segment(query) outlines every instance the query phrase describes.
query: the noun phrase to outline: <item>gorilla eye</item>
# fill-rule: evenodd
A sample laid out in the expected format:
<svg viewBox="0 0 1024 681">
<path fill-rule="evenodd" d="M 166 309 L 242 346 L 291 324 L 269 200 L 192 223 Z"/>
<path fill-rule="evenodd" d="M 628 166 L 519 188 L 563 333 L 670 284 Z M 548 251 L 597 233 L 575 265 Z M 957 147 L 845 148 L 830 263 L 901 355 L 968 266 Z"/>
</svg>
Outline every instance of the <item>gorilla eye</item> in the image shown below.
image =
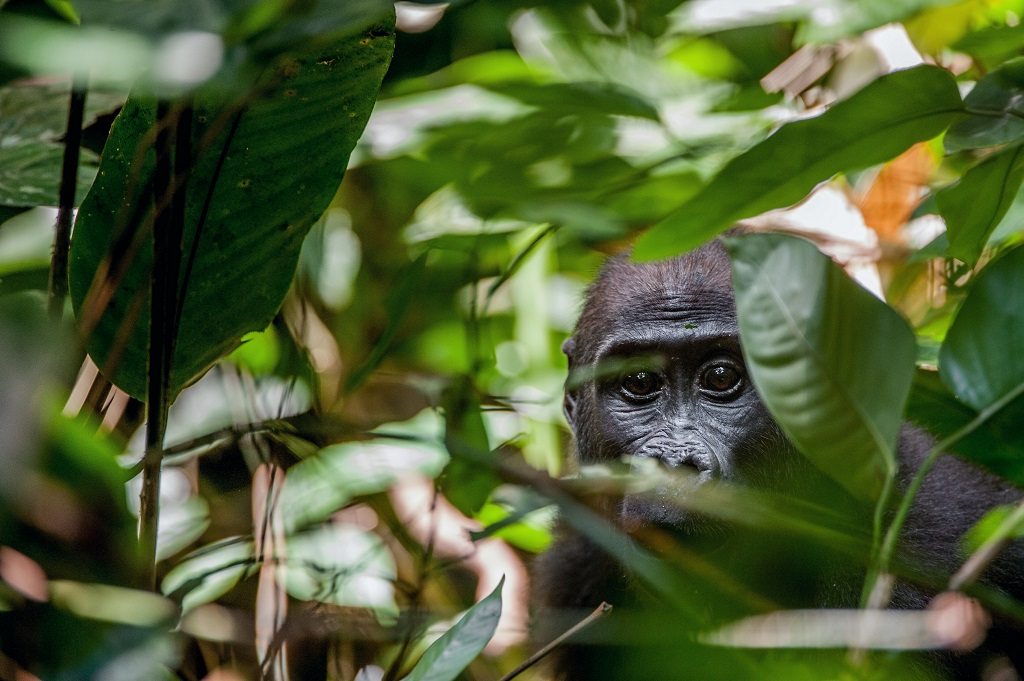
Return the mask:
<svg viewBox="0 0 1024 681">
<path fill-rule="evenodd" d="M 626 375 L 621 379 L 620 386 L 627 396 L 636 399 L 647 399 L 653 397 L 661 388 L 663 383 L 661 377 L 656 373 L 649 371 L 636 371 Z"/>
<path fill-rule="evenodd" d="M 718 361 L 708 365 L 701 373 L 699 378 L 700 388 L 718 398 L 729 397 L 739 389 L 743 381 L 743 377 L 739 369 L 731 362 Z"/>
</svg>

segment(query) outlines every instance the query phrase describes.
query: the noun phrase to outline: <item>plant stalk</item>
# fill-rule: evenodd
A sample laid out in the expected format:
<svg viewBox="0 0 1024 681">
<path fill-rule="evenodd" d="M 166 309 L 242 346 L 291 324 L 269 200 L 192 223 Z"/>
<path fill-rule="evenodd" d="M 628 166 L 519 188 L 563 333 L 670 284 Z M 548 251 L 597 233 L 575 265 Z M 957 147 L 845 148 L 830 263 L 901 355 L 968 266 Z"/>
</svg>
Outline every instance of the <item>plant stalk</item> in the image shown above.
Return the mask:
<svg viewBox="0 0 1024 681">
<path fill-rule="evenodd" d="M 62 317 L 64 305 L 68 290 L 68 265 L 71 230 L 76 194 L 85 101 L 87 88 L 83 78 L 76 76 L 73 80 L 70 94 L 58 202 L 58 210 L 55 225 L 55 234 L 48 286 L 48 309 L 51 316 L 59 321 Z"/>
</svg>

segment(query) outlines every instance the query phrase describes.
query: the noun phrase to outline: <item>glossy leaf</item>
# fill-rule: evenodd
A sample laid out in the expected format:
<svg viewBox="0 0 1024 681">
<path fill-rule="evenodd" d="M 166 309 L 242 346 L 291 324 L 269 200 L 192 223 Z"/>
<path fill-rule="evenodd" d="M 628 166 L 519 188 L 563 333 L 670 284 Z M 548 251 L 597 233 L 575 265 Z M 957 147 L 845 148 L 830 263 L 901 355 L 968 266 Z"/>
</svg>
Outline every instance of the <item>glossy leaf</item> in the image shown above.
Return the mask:
<svg viewBox="0 0 1024 681">
<path fill-rule="evenodd" d="M 860 497 L 872 497 L 880 491 L 885 475 L 895 467 L 895 445 L 914 369 L 915 343 L 910 327 L 897 313 L 854 282 L 808 241 L 781 235 L 752 235 L 729 239 L 740 329 L 748 370 L 764 402 L 792 441 L 822 470 Z"/>
<path fill-rule="evenodd" d="M 483 649 L 493 636 L 500 618 L 502 607 L 501 593 L 504 582 L 504 577 L 488 596 L 469 609 L 465 615 L 448 631 L 430 646 L 417 663 L 411 672 L 403 681 L 453 681 Z"/>
<path fill-rule="evenodd" d="M 1024 393 L 1024 353 L 1019 352 L 1024 345 L 1024 247 L 1017 247 L 991 264 L 978 276 L 947 334 L 939 355 L 941 376 L 958 399 L 978 411 L 997 410 Z"/>
<path fill-rule="evenodd" d="M 915 143 L 932 138 L 944 130 L 962 106 L 955 81 L 947 71 L 931 66 L 921 66 L 885 75 L 817 117 L 789 123 L 764 140 L 728 163 L 705 187 L 637 240 L 633 256 L 641 261 L 669 257 L 696 247 L 740 220 L 773 209 L 793 204 L 803 198 L 814 186 L 840 172 L 867 167 L 891 159 Z"/>
<path fill-rule="evenodd" d="M 963 101 L 969 115 L 951 126 L 943 141 L 947 152 L 991 146 L 1018 141 L 1024 139 L 1024 56 L 1006 62 L 980 79 Z"/>
<path fill-rule="evenodd" d="M 352 150 L 366 122 L 393 49 L 392 29 L 381 26 L 291 58 L 254 85 L 254 98 L 237 110 L 214 96 L 197 96 L 193 147 L 198 154 L 188 185 L 183 270 L 179 297 L 183 302 L 171 375 L 171 390 L 176 392 L 237 345 L 243 334 L 267 327 L 290 285 L 304 235 L 333 197 Z M 88 350 L 109 379 L 134 396 L 141 397 L 145 389 L 148 340 L 148 283 L 152 260 L 152 237 L 145 211 L 154 161 L 151 149 L 140 167 L 134 161 L 141 146 L 147 144 L 154 119 L 153 103 L 133 96 L 118 117 L 104 151 L 99 178 L 79 212 L 71 245 L 70 292 L 80 321 L 89 329 L 102 299 L 97 297 L 110 256 L 131 262 L 89 338 Z M 132 246 L 118 234 L 125 227 L 139 237 Z"/>
<path fill-rule="evenodd" d="M 994 154 L 968 170 L 959 181 L 939 191 L 936 197 L 940 211 L 946 223 L 949 243 L 948 255 L 972 264 L 976 262 L 990 236 L 1011 207 L 1024 178 L 1024 146 L 1014 146 Z"/>
</svg>

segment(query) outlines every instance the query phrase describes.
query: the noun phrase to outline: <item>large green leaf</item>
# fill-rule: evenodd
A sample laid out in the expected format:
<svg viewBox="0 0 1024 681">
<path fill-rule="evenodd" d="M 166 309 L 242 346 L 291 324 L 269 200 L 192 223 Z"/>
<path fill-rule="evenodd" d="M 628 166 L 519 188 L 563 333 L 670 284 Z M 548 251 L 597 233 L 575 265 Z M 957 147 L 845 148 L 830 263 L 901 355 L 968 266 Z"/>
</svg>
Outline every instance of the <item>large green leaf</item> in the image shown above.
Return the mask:
<svg viewBox="0 0 1024 681">
<path fill-rule="evenodd" d="M 26 207 L 57 204 L 63 156 L 63 144 L 60 140 L 65 133 L 68 112 L 70 84 L 21 83 L 0 87 L 0 205 Z M 101 113 L 115 110 L 124 101 L 122 97 L 94 91 L 87 96 L 84 125 L 89 125 Z M 97 159 L 94 153 L 83 149 L 78 174 L 78 196 L 84 196 L 96 175 Z"/>
<path fill-rule="evenodd" d="M 287 542 L 287 569 L 277 574 L 290 595 L 297 599 L 373 610 L 379 616 L 392 620 L 399 615 L 394 594 L 396 571 L 394 558 L 383 540 L 374 533 L 349 524 L 331 523 L 309 531 L 289 536 Z"/>
<path fill-rule="evenodd" d="M 344 173 L 349 156 L 367 120 L 393 49 L 393 27 L 382 25 L 279 62 L 278 69 L 267 70 L 253 86 L 253 96 L 236 110 L 213 94 L 196 96 L 193 148 L 199 154 L 188 182 L 183 267 L 179 297 L 183 304 L 171 374 L 171 392 L 179 390 L 237 344 L 242 334 L 268 326 L 291 282 L 304 235 L 331 200 Z M 105 280 L 109 258 L 129 260 L 128 269 L 90 334 L 87 348 L 107 376 L 130 394 L 141 398 L 145 390 L 148 340 L 148 282 L 152 265 L 152 236 L 145 213 L 155 156 L 149 145 L 155 105 L 141 97 L 131 97 L 116 120 L 102 157 L 99 178 L 81 206 L 72 241 L 70 277 L 71 296 L 80 320 L 90 328 Z M 140 244 L 121 238 L 122 228 Z"/>
<path fill-rule="evenodd" d="M 437 477 L 446 462 L 446 456 L 439 446 L 420 441 L 394 442 L 383 440 L 375 442 L 345 443 L 326 447 L 314 456 L 298 463 L 290 469 L 279 502 L 287 532 L 292 532 L 326 519 L 358 496 L 378 493 L 386 490 L 406 475 L 415 474 Z"/>
<path fill-rule="evenodd" d="M 703 189 L 638 239 L 633 254 L 639 261 L 669 257 L 699 245 L 741 219 L 797 202 L 817 184 L 840 172 L 885 162 L 915 143 L 937 136 L 961 109 L 961 101 L 954 78 L 947 72 L 934 66 L 921 66 L 885 75 L 818 117 L 789 123 L 764 140 L 728 163 Z"/>
<path fill-rule="evenodd" d="M 947 334 L 939 353 L 940 375 L 958 399 L 978 411 L 997 410 L 1024 394 L 1024 347 L 1024 247 L 1017 247 L 991 264 L 978 276 Z"/>
<path fill-rule="evenodd" d="M 748 369 L 761 397 L 789 437 L 820 468 L 860 497 L 872 497 L 880 491 L 885 476 L 895 465 L 895 445 L 914 369 L 915 345 L 912 330 L 896 312 L 848 278 L 844 272 L 807 241 L 782 235 L 753 235 L 729 239 L 741 336 Z"/>
<path fill-rule="evenodd" d="M 963 101 L 969 115 L 951 126 L 943 141 L 948 152 L 992 146 L 1024 139 L 1024 67 L 1024 56 L 1008 61 L 979 80 Z"/>
<path fill-rule="evenodd" d="M 403 681 L 453 681 L 483 649 L 490 640 L 496 630 L 502 607 L 501 592 L 504 582 L 504 577 L 491 593 L 471 608 L 467 612 L 454 626 L 430 646 L 417 663 L 411 672 Z"/>
<path fill-rule="evenodd" d="M 946 223 L 949 243 L 948 255 L 972 264 L 976 262 L 990 236 L 1011 207 L 1024 178 L 1024 146 L 1014 146 L 994 154 L 968 170 L 960 180 L 938 192 L 936 198 L 941 213 Z"/>
<path fill-rule="evenodd" d="M 1019 426 L 1020 408 L 1024 406 L 1024 400 L 1019 400 L 1022 404 L 1014 404 L 989 417 L 985 422 L 973 428 L 970 433 L 952 443 L 949 450 L 1019 485 L 1024 486 L 1024 435 Z M 956 399 L 942 381 L 937 371 L 919 370 L 915 374 L 906 414 L 908 420 L 926 429 L 938 439 L 945 439 L 977 419 L 980 413 Z"/>
</svg>

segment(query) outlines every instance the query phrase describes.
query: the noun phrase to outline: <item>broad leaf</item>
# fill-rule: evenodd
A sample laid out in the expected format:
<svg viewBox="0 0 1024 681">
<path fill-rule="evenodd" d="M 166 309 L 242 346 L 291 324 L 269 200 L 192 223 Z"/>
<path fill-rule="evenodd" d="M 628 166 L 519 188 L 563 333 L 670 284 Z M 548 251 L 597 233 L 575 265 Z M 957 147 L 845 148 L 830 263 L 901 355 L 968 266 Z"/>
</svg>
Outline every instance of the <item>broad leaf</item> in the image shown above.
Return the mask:
<svg viewBox="0 0 1024 681">
<path fill-rule="evenodd" d="M 950 451 L 970 460 L 1015 483 L 1024 486 L 1024 435 L 1019 426 L 1019 414 L 1015 414 L 1013 409 L 1004 409 L 999 413 L 993 415 L 965 436 L 952 443 Z M 977 411 L 957 400 L 943 383 L 937 371 L 917 370 L 915 374 L 911 393 L 907 406 L 906 418 L 911 422 L 926 429 L 938 439 L 945 439 L 975 420 L 979 415 Z"/>
<path fill-rule="evenodd" d="M 939 355 L 941 376 L 960 401 L 981 412 L 1000 409 L 1010 404 L 1024 392 L 1024 343 L 1024 247 L 1017 247 L 991 264 L 978 276 L 947 334 Z"/>
<path fill-rule="evenodd" d="M 1014 146 L 994 154 L 968 170 L 956 183 L 939 191 L 936 196 L 940 211 L 946 223 L 949 243 L 948 255 L 972 264 L 976 262 L 990 236 L 1012 205 L 1024 178 L 1024 146 Z"/>
<path fill-rule="evenodd" d="M 61 139 L 66 129 L 70 86 L 66 83 L 61 85 L 17 84 L 0 88 L 0 206 L 18 206 L 57 205 L 64 145 Z M 95 91 L 87 96 L 84 123 L 86 127 L 101 113 L 116 110 L 123 98 Z M 93 152 L 82 150 L 78 176 L 78 196 L 84 196 L 96 175 L 97 157 Z"/>
<path fill-rule="evenodd" d="M 417 663 L 411 673 L 402 681 L 453 681 L 485 647 L 495 632 L 500 616 L 502 607 L 501 592 L 504 582 L 504 577 L 488 596 L 470 608 L 467 612 L 453 627 L 430 646 Z"/>
<path fill-rule="evenodd" d="M 951 126 L 943 142 L 948 152 L 998 145 L 1024 139 L 1024 56 L 1006 62 L 980 79 L 963 101 L 969 115 Z"/>
<path fill-rule="evenodd" d="M 637 240 L 633 256 L 641 261 L 669 257 L 700 245 L 738 220 L 800 201 L 817 183 L 827 180 L 838 172 L 859 169 L 889 160 L 915 143 L 937 136 L 962 108 L 955 80 L 948 72 L 934 66 L 921 66 L 885 75 L 817 117 L 789 123 L 757 145 L 729 162 L 705 187 Z"/>
<path fill-rule="evenodd" d="M 446 462 L 446 456 L 439 446 L 411 440 L 403 442 L 382 440 L 374 442 L 345 443 L 326 447 L 314 456 L 298 463 L 290 469 L 279 501 L 287 531 L 292 532 L 325 519 L 358 496 L 378 493 L 386 490 L 404 477 L 414 474 L 436 477 Z"/>
<path fill-rule="evenodd" d="M 352 525 L 333 523 L 289 537 L 287 543 L 287 569 L 279 572 L 278 576 L 290 595 L 298 599 L 373 610 L 381 616 L 390 619 L 397 617 L 398 611 L 394 596 L 395 562 L 386 545 L 377 535 Z"/>
<path fill-rule="evenodd" d="M 188 184 L 183 268 L 179 297 L 183 302 L 171 375 L 171 390 L 176 392 L 237 345 L 242 335 L 268 326 L 290 285 L 304 235 L 333 197 L 352 150 L 366 122 L 393 49 L 393 30 L 379 26 L 285 60 L 275 69 L 267 71 L 253 87 L 253 96 L 240 106 L 200 93 L 195 104 L 193 148 L 198 155 Z M 81 324 L 90 332 L 88 349 L 107 377 L 134 396 L 141 397 L 145 391 L 148 339 L 148 290 L 152 259 L 151 219 L 147 219 L 155 154 L 149 148 L 155 108 L 152 102 L 132 96 L 115 122 L 102 159 L 99 178 L 80 209 L 72 241 L 70 283 L 73 302 Z M 108 268 L 110 261 L 129 261 L 122 281 L 104 279 L 118 268 Z M 112 300 L 104 306 L 103 291 L 114 287 Z"/>
<path fill-rule="evenodd" d="M 200 605 L 214 601 L 228 592 L 257 568 L 253 542 L 239 537 L 230 537 L 206 546 L 190 554 L 170 571 L 162 581 L 161 590 L 165 595 L 181 598 L 182 611 L 186 612 Z"/>
<path fill-rule="evenodd" d="M 897 313 L 854 282 L 808 241 L 782 235 L 752 235 L 727 240 L 733 261 L 733 276 L 742 342 L 748 369 L 761 397 L 789 437 L 814 464 L 859 496 L 871 498 L 880 491 L 885 475 L 895 468 L 895 446 L 914 369 L 915 345 L 911 329 Z"/>
</svg>

